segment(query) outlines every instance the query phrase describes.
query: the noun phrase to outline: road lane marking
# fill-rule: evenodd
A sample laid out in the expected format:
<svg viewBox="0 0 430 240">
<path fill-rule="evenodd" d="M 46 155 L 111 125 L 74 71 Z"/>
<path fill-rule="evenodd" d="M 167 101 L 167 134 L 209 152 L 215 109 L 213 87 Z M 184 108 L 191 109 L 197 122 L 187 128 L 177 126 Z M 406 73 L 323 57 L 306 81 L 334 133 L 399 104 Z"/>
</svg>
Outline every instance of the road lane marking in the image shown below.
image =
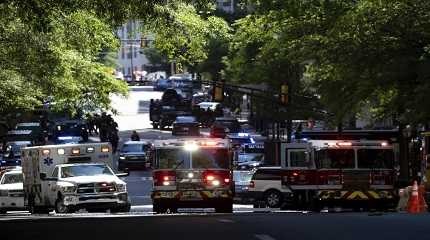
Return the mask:
<svg viewBox="0 0 430 240">
<path fill-rule="evenodd" d="M 149 199 L 152 197 L 149 195 L 130 195 L 131 198 L 142 198 Z"/>
<path fill-rule="evenodd" d="M 226 223 L 234 223 L 234 221 L 230 219 L 218 219 L 219 222 Z"/>
<path fill-rule="evenodd" d="M 275 239 L 268 235 L 264 234 L 255 234 L 254 237 L 260 240 L 275 240 Z"/>
</svg>

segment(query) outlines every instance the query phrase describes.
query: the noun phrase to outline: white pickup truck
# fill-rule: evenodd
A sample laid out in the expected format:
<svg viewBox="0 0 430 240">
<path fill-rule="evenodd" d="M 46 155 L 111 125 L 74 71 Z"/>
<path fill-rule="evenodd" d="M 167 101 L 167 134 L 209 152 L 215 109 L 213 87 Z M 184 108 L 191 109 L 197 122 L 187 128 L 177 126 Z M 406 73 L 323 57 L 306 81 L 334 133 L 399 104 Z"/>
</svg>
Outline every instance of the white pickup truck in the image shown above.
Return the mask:
<svg viewBox="0 0 430 240">
<path fill-rule="evenodd" d="M 112 155 L 111 146 L 107 143 L 90 143 L 88 144 L 75 144 L 53 145 L 24 148 L 22 151 L 24 182 L 24 201 L 32 213 L 45 213 L 53 209 L 58 213 L 68 213 L 83 209 L 90 211 L 100 210 L 105 211 L 109 209 L 112 212 L 128 212 L 130 209 L 130 202 L 126 187 L 126 183 L 118 178 L 129 174 L 123 173 L 115 174 L 110 166 L 112 166 Z"/>
</svg>

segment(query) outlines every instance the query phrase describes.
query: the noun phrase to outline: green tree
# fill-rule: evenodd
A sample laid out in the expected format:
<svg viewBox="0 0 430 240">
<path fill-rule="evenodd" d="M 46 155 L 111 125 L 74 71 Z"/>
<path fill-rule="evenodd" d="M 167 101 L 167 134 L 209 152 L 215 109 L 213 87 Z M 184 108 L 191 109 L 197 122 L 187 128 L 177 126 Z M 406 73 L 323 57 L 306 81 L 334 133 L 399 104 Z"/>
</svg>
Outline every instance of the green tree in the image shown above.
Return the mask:
<svg viewBox="0 0 430 240">
<path fill-rule="evenodd" d="M 221 58 L 214 53 L 214 48 L 219 48 L 220 44 L 226 46 L 230 35 L 230 29 L 227 23 L 222 19 L 217 17 L 211 16 L 206 17 L 199 15 L 198 10 L 191 5 L 183 3 L 173 3 L 166 6 L 160 6 L 159 11 L 165 14 L 165 18 L 158 18 L 154 21 L 147 21 L 146 30 L 155 34 L 154 46 L 167 56 L 170 61 L 176 61 L 179 65 L 184 66 L 195 72 L 199 64 L 204 62 L 210 57 L 214 57 L 210 60 L 218 59 L 219 63 Z M 221 68 L 217 66 L 216 70 L 210 72 L 216 77 Z M 208 71 L 206 65 L 200 65 L 200 71 Z"/>
</svg>

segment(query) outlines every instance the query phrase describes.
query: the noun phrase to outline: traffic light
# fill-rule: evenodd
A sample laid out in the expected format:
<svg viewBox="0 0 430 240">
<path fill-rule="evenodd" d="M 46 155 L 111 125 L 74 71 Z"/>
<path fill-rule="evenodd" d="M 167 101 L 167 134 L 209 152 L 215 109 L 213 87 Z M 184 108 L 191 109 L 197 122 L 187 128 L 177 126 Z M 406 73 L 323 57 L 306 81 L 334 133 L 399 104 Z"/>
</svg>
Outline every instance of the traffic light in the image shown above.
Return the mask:
<svg viewBox="0 0 430 240">
<path fill-rule="evenodd" d="M 144 49 L 145 48 L 149 47 L 149 41 L 151 41 L 144 37 L 141 37 L 140 42 L 140 48 Z"/>
<path fill-rule="evenodd" d="M 222 102 L 224 97 L 224 91 L 222 86 L 215 85 L 213 90 L 213 95 L 214 101 L 218 102 Z"/>
<path fill-rule="evenodd" d="M 282 104 L 287 105 L 289 101 L 289 97 L 288 94 L 289 89 L 287 84 L 283 84 L 281 87 L 281 91 L 280 98 Z"/>
</svg>

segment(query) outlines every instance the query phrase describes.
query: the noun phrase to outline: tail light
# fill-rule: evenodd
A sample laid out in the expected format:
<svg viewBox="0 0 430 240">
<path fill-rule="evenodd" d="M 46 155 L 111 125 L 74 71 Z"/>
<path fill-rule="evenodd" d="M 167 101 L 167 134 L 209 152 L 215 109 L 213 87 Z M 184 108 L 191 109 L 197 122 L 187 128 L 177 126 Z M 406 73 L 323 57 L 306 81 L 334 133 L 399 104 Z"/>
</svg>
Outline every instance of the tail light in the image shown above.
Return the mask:
<svg viewBox="0 0 430 240">
<path fill-rule="evenodd" d="M 330 185 L 340 185 L 341 183 L 341 177 L 338 175 L 328 175 L 327 178 L 327 184 Z"/>
<path fill-rule="evenodd" d="M 377 185 L 384 185 L 386 184 L 385 177 L 384 175 L 373 175 L 372 178 L 372 184 Z"/>
<path fill-rule="evenodd" d="M 202 178 L 203 176 L 203 182 L 208 186 L 215 186 L 213 187 L 222 186 L 226 186 L 230 185 L 231 180 L 230 177 L 230 173 L 229 171 L 215 170 L 208 170 L 204 172 L 203 173 Z"/>
<path fill-rule="evenodd" d="M 249 184 L 249 188 L 255 188 L 255 183 L 252 179 Z"/>
<path fill-rule="evenodd" d="M 168 186 L 175 185 L 176 179 L 176 175 L 175 171 L 155 171 L 153 174 L 154 185 L 157 186 Z"/>
</svg>

